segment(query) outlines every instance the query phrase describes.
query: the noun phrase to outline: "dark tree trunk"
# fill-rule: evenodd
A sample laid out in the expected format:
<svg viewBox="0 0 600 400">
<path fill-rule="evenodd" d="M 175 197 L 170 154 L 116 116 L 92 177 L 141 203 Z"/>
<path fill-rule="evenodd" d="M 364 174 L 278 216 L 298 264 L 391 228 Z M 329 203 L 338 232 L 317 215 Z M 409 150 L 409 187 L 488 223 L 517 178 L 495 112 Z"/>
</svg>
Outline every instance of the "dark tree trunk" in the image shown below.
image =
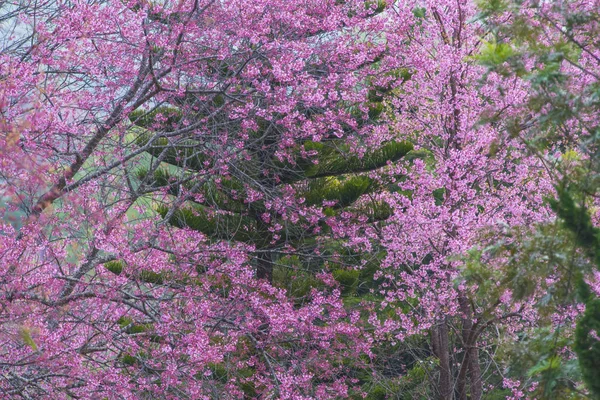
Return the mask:
<svg viewBox="0 0 600 400">
<path fill-rule="evenodd" d="M 460 372 L 457 378 L 457 382 L 456 387 L 457 385 L 458 400 L 467 400 L 467 373 L 462 371 L 467 371 L 469 367 L 468 362 L 469 364 L 471 360 L 469 351 L 465 351 L 462 362 Z"/>
<path fill-rule="evenodd" d="M 471 395 L 470 400 L 481 400 L 483 394 L 482 379 L 481 370 L 479 362 L 479 355 L 475 340 L 471 349 L 469 353 L 470 358 L 469 363 L 469 377 L 471 385 Z"/>
<path fill-rule="evenodd" d="M 439 362 L 439 370 L 440 376 L 438 385 L 439 400 L 452 400 L 452 394 L 453 390 L 452 385 L 452 377 L 450 365 L 449 340 L 448 326 L 445 320 L 432 328 L 432 343 L 433 351 Z"/>
<path fill-rule="evenodd" d="M 457 381 L 457 387 L 460 400 L 467 400 L 467 374 L 470 385 L 470 395 L 469 399 L 474 400 L 481 400 L 483 389 L 482 391 L 481 371 L 479 363 L 479 356 L 477 346 L 477 335 L 473 328 L 473 322 L 472 311 L 467 298 L 461 295 L 459 298 L 460 309 L 463 314 L 462 323 L 462 334 L 463 344 L 465 351 L 461 367 Z"/>
</svg>

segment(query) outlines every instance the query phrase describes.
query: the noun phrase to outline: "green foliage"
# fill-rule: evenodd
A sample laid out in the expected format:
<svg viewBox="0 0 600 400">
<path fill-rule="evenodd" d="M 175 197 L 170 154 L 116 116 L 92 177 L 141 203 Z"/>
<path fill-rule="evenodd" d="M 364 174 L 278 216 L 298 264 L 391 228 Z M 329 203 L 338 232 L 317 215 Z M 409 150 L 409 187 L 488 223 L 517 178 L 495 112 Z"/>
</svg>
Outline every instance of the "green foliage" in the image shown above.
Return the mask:
<svg viewBox="0 0 600 400">
<path fill-rule="evenodd" d="M 496 388 L 488 392 L 483 395 L 482 400 L 505 400 L 511 396 L 511 390 L 507 389 Z"/>
<path fill-rule="evenodd" d="M 377 385 L 372 388 L 372 389 L 368 391 L 366 399 L 369 400 L 386 400 L 388 397 L 386 388 L 382 385 Z"/>
<path fill-rule="evenodd" d="M 576 332 L 574 349 L 577 353 L 584 381 L 596 399 L 600 399 L 600 380 L 598 379 L 600 368 L 600 340 L 597 339 L 600 335 L 600 299 L 595 298 L 586 304 L 586 310 L 584 316 L 578 321 Z"/>
<path fill-rule="evenodd" d="M 519 341 L 503 343 L 497 350 L 497 359 L 502 360 L 508 365 L 504 375 L 520 377 L 524 381 L 536 384 L 536 388 L 531 393 L 532 398 L 541 399 L 579 399 L 577 383 L 581 381 L 581 375 L 577 359 L 563 349 L 570 347 L 573 339 L 569 326 L 564 325 L 556 328 L 546 326 L 528 330 L 519 335 Z"/>
<path fill-rule="evenodd" d="M 433 191 L 433 196 L 435 200 L 436 205 L 441 206 L 439 205 L 443 204 L 445 196 L 446 196 L 446 188 L 440 188 Z"/>
<path fill-rule="evenodd" d="M 121 361 L 124 365 L 128 366 L 132 366 L 136 364 L 137 364 L 138 360 L 133 356 L 129 354 L 124 354 L 121 359 Z"/>
<path fill-rule="evenodd" d="M 577 354 L 583 378 L 588 388 L 596 398 L 600 398 L 600 383 L 597 378 L 600 370 L 600 342 L 597 338 L 600 331 L 600 299 L 593 295 L 581 273 L 577 278 L 580 297 L 586 301 L 586 310 L 584 315 L 578 322 L 575 337 L 574 349 Z M 600 230 L 594 226 L 589 215 L 589 211 L 582 205 L 577 205 L 571 192 L 563 186 L 558 188 L 558 199 L 551 200 L 551 204 L 556 213 L 561 217 L 566 227 L 573 232 L 577 243 L 594 262 L 596 269 L 600 269 Z"/>
<path fill-rule="evenodd" d="M 212 237 L 224 240 L 234 240 L 246 243 L 252 243 L 262 245 L 266 245 L 270 240 L 269 232 L 260 230 L 259 227 L 254 219 L 240 214 L 230 213 L 214 213 L 210 208 L 195 204 L 178 209 L 173 214 L 169 221 L 174 226 L 181 228 L 191 228 Z M 157 206 L 157 211 L 164 219 L 168 213 L 170 208 L 163 206 Z"/>
<path fill-rule="evenodd" d="M 370 171 L 384 166 L 390 163 L 397 161 L 406 155 L 413 148 L 412 144 L 405 142 L 388 142 L 380 148 L 364 155 L 362 158 L 350 151 L 344 151 L 332 148 L 327 148 L 325 143 L 307 142 L 304 146 L 306 150 L 317 150 L 319 155 L 317 164 L 313 164 L 305 173 L 306 177 L 311 178 L 315 178 Z"/>
<path fill-rule="evenodd" d="M 547 359 L 541 360 L 537 365 L 528 370 L 527 374 L 530 376 L 534 376 L 537 374 L 549 374 L 547 373 L 554 374 L 559 368 L 561 363 L 560 358 L 555 355 Z"/>
<path fill-rule="evenodd" d="M 137 271 L 129 271 L 128 276 L 135 278 L 141 282 L 146 283 L 163 285 L 166 279 L 166 273 L 162 272 L 157 273 L 153 271 L 147 270 L 141 270 Z M 104 264 L 104 267 L 111 272 L 119 276 L 124 271 L 126 267 L 126 263 L 122 260 L 114 260 L 116 261 L 111 261 Z"/>
<path fill-rule="evenodd" d="M 152 271 L 147 270 L 144 270 L 140 271 L 139 276 L 140 281 L 147 283 L 157 284 L 161 285 L 165 282 L 165 277 L 164 273 L 159 273 Z"/>
<path fill-rule="evenodd" d="M 105 268 L 111 272 L 117 275 L 121 274 L 125 266 L 125 263 L 121 260 L 117 260 L 115 261 L 111 261 L 104 264 Z"/>
<path fill-rule="evenodd" d="M 431 398 L 432 395 L 430 383 L 430 376 L 435 373 L 434 369 L 437 361 L 430 358 L 425 359 L 417 362 L 408 370 L 406 374 L 401 377 L 398 384 L 398 392 L 397 398 L 404 400 L 412 400 L 416 399 L 423 400 Z"/>
<path fill-rule="evenodd" d="M 413 15 L 417 18 L 421 18 L 421 19 L 426 17 L 426 8 L 422 7 L 417 7 L 413 9 Z"/>
<path fill-rule="evenodd" d="M 374 120 L 378 118 L 382 113 L 384 110 L 384 104 L 380 102 L 375 102 L 377 103 L 371 103 L 369 104 L 369 108 L 368 115 L 369 119 Z"/>
<path fill-rule="evenodd" d="M 480 12 L 479 18 L 487 17 L 488 16 L 505 11 L 508 6 L 508 2 L 505 0 L 477 0 L 476 3 Z"/>
<path fill-rule="evenodd" d="M 575 233 L 575 237 L 577 242 L 589 255 L 591 259 L 595 261 L 596 266 L 600 269 L 600 230 L 594 226 L 589 215 L 589 211 L 583 206 L 577 205 L 572 195 L 568 189 L 564 187 L 557 188 L 558 194 L 558 199 L 549 199 L 550 203 L 555 212 L 562 218 L 566 227 Z"/>
<path fill-rule="evenodd" d="M 144 333 L 149 331 L 154 327 L 150 324 L 140 324 L 138 325 L 134 325 L 130 327 L 127 331 L 127 333 L 131 334 L 135 334 Z"/>
<path fill-rule="evenodd" d="M 363 207 L 358 210 L 361 214 L 366 216 L 369 218 L 369 222 L 373 222 L 384 221 L 388 219 L 392 215 L 394 211 L 390 205 L 386 202 L 382 201 L 371 201 Z"/>
<path fill-rule="evenodd" d="M 125 351 L 121 356 L 121 363 L 126 366 L 140 366 L 142 365 L 144 361 L 148 359 L 148 354 L 144 351 L 139 350 L 135 355 L 134 355 Z"/>
<path fill-rule="evenodd" d="M 122 329 L 124 329 L 130 325 L 133 324 L 133 319 L 129 317 L 125 316 L 121 316 L 117 321 L 117 322 Z"/>
<path fill-rule="evenodd" d="M 151 178 L 148 177 L 148 168 L 140 168 L 136 173 L 138 179 L 143 180 L 148 179 L 154 187 L 164 187 L 169 185 L 169 183 L 173 181 L 173 178 L 169 172 L 166 168 L 160 168 L 156 170 Z"/>
<path fill-rule="evenodd" d="M 365 176 L 353 176 L 348 178 L 342 177 L 330 177 L 314 179 L 310 181 L 308 191 L 303 194 L 308 205 L 319 205 L 325 200 L 337 202 L 336 207 L 343 208 L 352 205 L 359 197 L 368 192 L 374 187 L 373 180 Z"/>
<path fill-rule="evenodd" d="M 213 207 L 213 209 L 240 213 L 247 211 L 248 207 L 242 201 L 237 199 L 245 197 L 245 188 L 238 180 L 231 178 L 220 179 L 219 184 L 216 184 L 213 180 L 209 180 L 199 188 L 193 191 L 195 183 L 195 179 L 189 179 L 180 184 L 181 179 L 186 179 L 191 177 L 187 174 L 180 176 L 173 173 L 167 168 L 158 168 L 154 173 L 152 178 L 148 178 L 148 168 L 141 168 L 136 171 L 138 179 L 143 180 L 147 179 L 152 187 L 168 187 L 168 193 L 174 196 L 178 195 L 182 187 L 191 192 L 202 195 L 203 201 L 194 201 L 195 204 Z M 254 202 L 252 206 L 256 210 L 261 207 L 260 202 Z M 230 194 L 235 192 L 238 198 L 234 199 Z"/>
<path fill-rule="evenodd" d="M 273 274 L 273 284 L 286 289 L 289 296 L 294 299 L 297 304 L 302 304 L 313 289 L 323 289 L 325 285 L 319 280 L 315 278 L 312 272 L 305 266 L 300 257 L 293 255 L 289 255 L 280 258 L 274 267 Z"/>
<path fill-rule="evenodd" d="M 359 283 L 360 283 L 360 271 L 352 269 L 335 269 L 333 273 L 334 278 L 338 281 L 342 290 L 343 295 L 355 294 Z"/>
<path fill-rule="evenodd" d="M 482 65 L 489 66 L 496 66 L 501 64 L 507 61 L 515 55 L 513 47 L 508 43 L 485 42 L 481 48 L 479 53 L 476 58 Z"/>
<path fill-rule="evenodd" d="M 162 127 L 169 127 L 179 122 L 182 117 L 181 111 L 173 107 L 159 107 L 149 112 L 142 110 L 135 110 L 129 114 L 129 118 L 135 125 L 146 128 L 151 128 L 156 125 Z M 157 117 L 158 117 L 165 122 L 156 123 Z"/>
<path fill-rule="evenodd" d="M 224 384 L 228 382 L 228 373 L 227 369 L 224 364 L 220 363 L 219 364 L 215 363 L 211 363 L 210 365 L 209 363 L 209 370 L 210 368 L 212 378 Z"/>
<path fill-rule="evenodd" d="M 31 331 L 29 328 L 23 327 L 19 330 L 19 335 L 24 344 L 29 347 L 34 351 L 38 351 L 38 347 L 31 335 Z"/>
<path fill-rule="evenodd" d="M 505 376 L 539 383 L 532 396 L 539 399 L 577 398 L 577 384 L 581 379 L 581 372 L 573 356 L 563 350 L 573 346 L 572 320 L 567 320 L 558 327 L 554 321 L 558 307 L 576 302 L 576 278 L 589 269 L 588 259 L 582 255 L 575 257 L 577 247 L 573 233 L 558 222 L 525 229 L 514 228 L 506 231 L 504 236 L 493 235 L 484 249 L 472 249 L 464 260 L 464 268 L 461 275 L 467 284 L 477 286 L 476 301 L 483 309 L 493 310 L 503 293 L 509 290 L 514 301 L 530 298 L 533 293 L 545 292 L 536 305 L 538 314 L 538 327 L 524 330 L 517 341 L 502 342 L 496 349 L 495 361 L 506 365 Z M 502 395 L 502 391 L 494 391 L 489 398 L 497 398 Z M 494 318 L 493 313 L 487 313 L 486 318 Z M 552 276 L 553 280 L 547 280 L 547 276 Z M 489 267 L 490 263 L 494 263 L 494 268 Z"/>
<path fill-rule="evenodd" d="M 386 1 L 384 0 L 368 0 L 366 1 L 365 2 L 365 9 L 370 10 L 371 10 L 375 13 L 380 13 L 385 9 L 386 5 Z"/>
</svg>

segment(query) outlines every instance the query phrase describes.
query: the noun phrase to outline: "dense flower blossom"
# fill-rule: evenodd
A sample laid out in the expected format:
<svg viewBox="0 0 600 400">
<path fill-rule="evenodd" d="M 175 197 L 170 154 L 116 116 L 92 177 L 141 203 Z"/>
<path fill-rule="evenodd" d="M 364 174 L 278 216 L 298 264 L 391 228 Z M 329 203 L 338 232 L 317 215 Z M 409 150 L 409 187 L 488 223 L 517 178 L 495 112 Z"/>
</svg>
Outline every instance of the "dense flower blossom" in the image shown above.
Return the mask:
<svg viewBox="0 0 600 400">
<path fill-rule="evenodd" d="M 562 277 L 558 268 L 549 275 L 533 277 L 521 291 L 513 275 L 507 284 L 509 257 L 494 248 L 510 245 L 556 219 L 544 198 L 555 194 L 556 179 L 547 165 L 568 159 L 564 147 L 581 136 L 564 137 L 541 157 L 509 125 L 517 119 L 525 132 L 530 120 L 518 120 L 531 101 L 532 81 L 489 70 L 478 58 L 491 44 L 475 1 L 245 0 L 116 1 L 89 2 L 76 0 L 0 5 L 0 332 L 0 392 L 11 398 L 207 399 L 230 398 L 332 399 L 368 395 L 359 384 L 377 377 L 378 348 L 427 339 L 424 352 L 390 364 L 418 366 L 436 382 L 430 396 L 480 399 L 486 389 L 481 364 L 491 360 L 482 350 L 513 340 L 545 318 L 538 305 Z M 565 303 L 548 316 L 552 328 L 571 330 L 584 306 Z M 595 82 L 596 76 L 579 72 L 581 65 L 594 71 L 599 54 L 582 52 L 580 66 L 563 66 L 581 90 Z M 518 399 L 538 384 L 498 375 L 496 381 Z M 597 2 L 578 1 L 581 12 L 593 10 Z M 597 274 L 587 280 L 594 293 L 600 293 Z M 523 69 L 533 71 L 536 62 L 524 57 Z M 273 278 L 275 266 L 287 285 Z M 575 161 L 592 159 L 579 153 Z M 539 115 L 552 111 L 541 105 Z M 352 298 L 360 290 L 365 299 Z"/>
</svg>

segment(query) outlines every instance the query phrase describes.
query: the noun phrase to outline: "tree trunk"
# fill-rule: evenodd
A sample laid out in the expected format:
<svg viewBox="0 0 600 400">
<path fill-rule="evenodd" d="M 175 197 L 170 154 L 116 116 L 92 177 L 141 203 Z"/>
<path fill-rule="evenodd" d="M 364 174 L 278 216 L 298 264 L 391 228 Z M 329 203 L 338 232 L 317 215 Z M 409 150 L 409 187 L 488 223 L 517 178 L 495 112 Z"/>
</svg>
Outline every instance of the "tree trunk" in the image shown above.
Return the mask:
<svg viewBox="0 0 600 400">
<path fill-rule="evenodd" d="M 470 383 L 470 400 L 480 400 L 482 396 L 482 384 L 478 350 L 476 346 L 477 342 L 477 336 L 473 329 L 473 324 L 472 311 L 467 298 L 461 295 L 459 298 L 460 309 L 463 314 L 462 323 L 462 336 L 464 349 L 465 351 L 457 383 L 457 387 L 460 400 L 467 400 L 467 371 L 468 373 L 468 379 Z"/>
<path fill-rule="evenodd" d="M 469 353 L 469 374 L 470 384 L 471 400 L 481 400 L 483 394 L 482 379 L 481 370 L 479 362 L 479 355 L 478 350 L 476 346 L 476 338 L 472 345 L 471 351 Z"/>
<path fill-rule="evenodd" d="M 465 350 L 460 370 L 459 374 L 457 378 L 457 386 L 458 400 L 467 400 L 467 376 L 466 372 L 469 368 L 469 364 L 471 360 L 470 356 L 470 352 L 466 349 Z"/>
<path fill-rule="evenodd" d="M 432 336 L 432 343 L 433 351 L 439 362 L 439 368 L 440 376 L 438 384 L 439 400 L 452 400 L 452 384 L 450 362 L 448 327 L 445 320 L 433 327 L 431 332 Z"/>
</svg>

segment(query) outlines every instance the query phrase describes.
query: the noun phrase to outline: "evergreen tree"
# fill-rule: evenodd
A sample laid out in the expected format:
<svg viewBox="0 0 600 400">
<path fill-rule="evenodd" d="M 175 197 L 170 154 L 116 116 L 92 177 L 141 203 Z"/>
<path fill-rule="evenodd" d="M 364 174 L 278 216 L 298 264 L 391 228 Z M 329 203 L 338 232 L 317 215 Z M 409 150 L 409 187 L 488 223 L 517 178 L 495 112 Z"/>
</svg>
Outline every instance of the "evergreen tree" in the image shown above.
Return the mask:
<svg viewBox="0 0 600 400">
<path fill-rule="evenodd" d="M 140 147 L 146 146 L 151 157 L 149 166 L 138 171 L 138 177 L 148 186 L 165 188 L 171 196 L 176 196 L 184 192 L 190 195 L 190 201 L 175 211 L 166 205 L 158 205 L 157 211 L 175 227 L 193 229 L 206 235 L 215 241 L 229 241 L 242 243 L 254 247 L 257 278 L 272 281 L 274 266 L 287 261 L 291 255 L 303 254 L 301 263 L 305 269 L 314 269 L 320 262 L 317 250 L 319 238 L 333 234 L 328 223 L 347 212 L 354 213 L 354 223 L 360 215 L 367 217 L 370 222 L 385 220 L 389 215 L 390 210 L 383 201 L 377 200 L 377 191 L 389 190 L 385 180 L 369 173 L 403 158 L 413 148 L 409 142 L 387 141 L 375 147 L 361 146 L 360 139 L 352 141 L 332 135 L 319 141 L 307 140 L 292 144 L 282 156 L 282 143 L 287 138 L 281 120 L 258 118 L 249 140 L 251 145 L 227 161 L 229 174 L 199 178 L 198 172 L 207 170 L 215 160 L 213 151 L 204 147 L 201 139 L 190 137 L 171 144 L 166 137 L 148 145 L 148 139 L 155 136 L 153 129 L 169 130 L 168 125 L 181 124 L 183 117 L 175 104 L 148 112 L 138 111 L 131 114 L 130 119 L 140 128 L 136 141 Z M 374 87 L 365 103 L 369 110 L 367 120 L 360 119 L 360 112 L 355 112 L 357 126 L 369 124 L 374 126 L 383 109 L 383 96 Z M 323 118 L 322 110 L 304 109 L 296 111 L 303 113 L 307 119 Z M 220 124 L 232 124 L 225 114 L 211 118 L 216 130 Z M 274 210 L 273 200 L 290 197 L 284 209 Z M 217 95 L 213 100 L 214 105 L 222 104 L 223 98 Z M 200 113 L 194 117 L 199 120 L 204 116 Z"/>
<path fill-rule="evenodd" d="M 202 175 L 221 159 L 215 156 L 215 150 L 205 147 L 202 139 L 191 135 L 173 142 L 167 137 L 150 142 L 160 130 L 166 132 L 182 125 L 186 117 L 192 125 L 206 118 L 211 109 L 223 106 L 223 97 L 215 96 L 207 110 L 191 117 L 183 115 L 177 103 L 157 108 L 151 112 L 137 111 L 130 115 L 131 121 L 137 126 L 135 139 L 138 147 L 148 149 L 147 165 L 137 171 L 138 180 L 153 191 L 160 187 L 171 201 L 155 202 L 158 213 L 175 228 L 194 230 L 205 235 L 214 243 L 224 242 L 249 246 L 253 249 L 255 276 L 287 291 L 287 296 L 298 305 L 303 304 L 315 288 L 320 289 L 324 283 L 316 275 L 322 271 L 331 272 L 349 309 L 357 309 L 362 301 L 379 301 L 370 291 L 378 285 L 373 277 L 384 254 L 376 245 L 372 248 L 352 245 L 351 240 L 365 230 L 384 222 L 393 211 L 381 197 L 382 192 L 398 190 L 392 182 L 402 178 L 391 166 L 413 150 L 409 142 L 389 140 L 372 144 L 367 141 L 374 137 L 363 138 L 352 135 L 353 126 L 344 126 L 345 138 L 332 134 L 317 140 L 303 140 L 282 146 L 286 139 L 285 114 L 273 120 L 257 117 L 244 150 L 239 152 L 228 143 L 219 149 L 226 160 L 228 174 Z M 376 129 L 384 109 L 386 89 L 373 85 L 362 105 L 352 108 L 340 103 L 354 119 L 354 129 Z M 355 360 L 348 366 L 367 391 L 381 391 L 365 368 L 368 360 Z M 218 132 L 218 127 L 227 125 L 229 129 L 243 129 L 225 113 L 214 112 L 208 120 Z M 308 119 L 318 120 L 326 117 L 321 109 L 296 109 Z M 140 278 L 152 283 L 162 280 L 160 276 L 144 272 Z M 238 372 L 217 366 L 224 381 Z M 175 209 L 172 205 L 177 198 L 187 198 Z M 188 108 L 194 99 L 188 98 L 183 101 Z M 363 118 L 360 107 L 367 109 L 367 118 Z M 251 388 L 241 387 L 246 394 L 252 394 Z M 406 79 L 406 73 L 395 73 L 402 79 Z M 125 266 L 119 265 L 115 272 L 120 273 Z"/>
</svg>

